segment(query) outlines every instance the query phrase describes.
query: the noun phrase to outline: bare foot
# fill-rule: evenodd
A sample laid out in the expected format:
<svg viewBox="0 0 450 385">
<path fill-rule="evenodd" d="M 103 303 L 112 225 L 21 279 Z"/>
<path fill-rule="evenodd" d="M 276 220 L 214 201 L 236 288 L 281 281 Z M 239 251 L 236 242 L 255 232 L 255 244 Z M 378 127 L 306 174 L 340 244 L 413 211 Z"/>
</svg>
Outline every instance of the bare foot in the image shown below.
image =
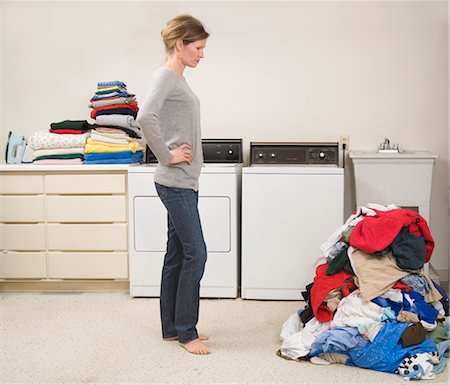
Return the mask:
<svg viewBox="0 0 450 385">
<path fill-rule="evenodd" d="M 199 355 L 203 355 L 210 354 L 211 352 L 209 348 L 199 339 L 201 338 L 196 338 L 198 339 L 192 340 L 190 341 L 185 344 L 180 343 L 181 346 L 189 352 L 193 354 Z"/>
<path fill-rule="evenodd" d="M 209 336 L 205 334 L 198 334 L 198 338 L 202 341 L 208 340 L 209 338 Z M 164 341 L 176 341 L 180 338 L 177 336 L 173 337 L 163 338 Z"/>
</svg>

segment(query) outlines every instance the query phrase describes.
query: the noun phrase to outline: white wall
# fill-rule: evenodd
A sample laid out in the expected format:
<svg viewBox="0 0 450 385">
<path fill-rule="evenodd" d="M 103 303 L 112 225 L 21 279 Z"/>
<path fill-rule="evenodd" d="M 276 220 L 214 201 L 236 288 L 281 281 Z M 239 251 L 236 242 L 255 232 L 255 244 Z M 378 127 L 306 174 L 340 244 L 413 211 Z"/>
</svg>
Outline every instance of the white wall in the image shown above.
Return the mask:
<svg viewBox="0 0 450 385">
<path fill-rule="evenodd" d="M 428 150 L 439 155 L 435 165 L 430 222 L 431 230 L 436 242 L 432 263 L 437 270 L 448 270 L 449 244 L 448 190 L 449 185 L 448 150 L 448 14 L 446 1 L 394 1 L 226 2 L 78 1 L 73 2 L 53 1 L 2 1 L 1 142 L 0 150 L 3 155 L 7 132 L 11 130 L 26 135 L 38 130 L 47 130 L 50 123 L 66 119 L 89 119 L 88 101 L 94 92 L 97 81 L 122 80 L 141 102 L 144 97 L 153 72 L 165 59 L 159 33 L 169 18 L 181 13 L 190 13 L 202 20 L 211 32 L 204 60 L 197 69 L 186 71 L 188 81 L 202 101 L 203 137 L 243 137 L 246 153 L 250 140 L 285 141 L 338 141 L 341 133 L 350 135 L 350 149 L 359 150 L 375 149 L 386 136 L 406 150 Z M 348 167 L 346 189 L 346 216 L 354 206 L 352 168 Z"/>
</svg>

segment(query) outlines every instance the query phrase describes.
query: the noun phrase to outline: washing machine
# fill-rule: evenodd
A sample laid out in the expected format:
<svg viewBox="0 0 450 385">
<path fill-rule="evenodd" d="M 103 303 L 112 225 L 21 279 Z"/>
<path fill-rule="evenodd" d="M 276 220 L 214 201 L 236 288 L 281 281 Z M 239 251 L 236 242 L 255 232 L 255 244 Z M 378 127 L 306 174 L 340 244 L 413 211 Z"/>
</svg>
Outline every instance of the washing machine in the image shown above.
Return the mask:
<svg viewBox="0 0 450 385">
<path fill-rule="evenodd" d="M 320 245 L 344 222 L 344 170 L 339 166 L 338 143 L 265 143 L 251 142 L 250 147 L 250 167 L 243 167 L 242 180 L 242 232 L 241 267 L 242 271 L 241 294 L 244 299 L 297 300 L 303 299 L 301 293 L 309 283 L 313 283 L 316 262 L 320 256 Z"/>
<path fill-rule="evenodd" d="M 238 294 L 240 259 L 240 210 L 242 159 L 242 139 L 203 139 L 203 148 L 205 163 L 199 179 L 199 209 L 208 255 L 204 275 L 201 282 L 200 296 L 204 298 L 236 298 Z M 167 240 L 167 212 L 157 194 L 154 183 L 155 162 L 129 168 L 128 179 L 129 241 L 129 263 L 130 295 L 134 297 L 158 297 L 160 292 L 161 275 Z M 147 150 L 147 159 L 151 162 L 155 160 Z"/>
</svg>

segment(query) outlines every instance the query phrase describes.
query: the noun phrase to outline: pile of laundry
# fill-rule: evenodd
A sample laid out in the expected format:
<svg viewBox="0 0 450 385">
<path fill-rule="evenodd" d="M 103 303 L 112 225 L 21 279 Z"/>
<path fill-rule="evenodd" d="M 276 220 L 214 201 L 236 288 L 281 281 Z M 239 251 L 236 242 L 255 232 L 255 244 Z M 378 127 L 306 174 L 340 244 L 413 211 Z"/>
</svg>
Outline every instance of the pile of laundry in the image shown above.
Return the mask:
<svg viewBox="0 0 450 385">
<path fill-rule="evenodd" d="M 449 355 L 449 326 L 445 318 L 449 316 L 448 295 L 442 287 L 429 277 L 424 265 L 431 259 L 434 243 L 426 220 L 417 212 L 392 205 L 385 206 L 369 204 L 359 208 L 321 246 L 321 256 L 316 265 L 315 277 L 302 294 L 307 304 L 286 319 L 280 335 L 282 343 L 277 355 L 287 359 L 305 361 L 320 365 L 343 364 L 390 373 L 397 373 L 407 380 L 431 379 L 444 371 Z"/>
<path fill-rule="evenodd" d="M 120 164 L 143 163 L 145 145 L 140 141 L 141 135 L 139 127 L 135 119 L 139 110 L 135 95 L 128 93 L 126 84 L 121 81 L 109 81 L 107 82 L 99 82 L 95 93 L 89 102 L 89 107 L 92 108 L 90 117 L 95 120 L 94 130 L 92 130 L 85 147 L 85 164 Z"/>
<path fill-rule="evenodd" d="M 28 145 L 34 150 L 34 154 L 33 164 L 59 164 L 63 165 L 72 164 L 82 164 L 84 159 L 84 149 L 92 126 L 85 120 L 63 120 L 65 121 L 51 123 L 49 131 L 38 131 L 33 133 L 28 140 Z"/>
</svg>

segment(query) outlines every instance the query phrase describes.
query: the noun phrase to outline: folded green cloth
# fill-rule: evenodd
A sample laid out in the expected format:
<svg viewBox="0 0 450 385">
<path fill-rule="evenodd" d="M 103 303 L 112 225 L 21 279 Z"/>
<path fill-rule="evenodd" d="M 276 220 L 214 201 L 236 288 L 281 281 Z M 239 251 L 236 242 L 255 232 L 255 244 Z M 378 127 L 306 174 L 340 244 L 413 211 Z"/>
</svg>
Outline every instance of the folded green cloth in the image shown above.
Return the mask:
<svg viewBox="0 0 450 385">
<path fill-rule="evenodd" d="M 34 159 L 36 162 L 36 160 L 51 159 L 75 159 L 77 158 L 84 159 L 84 155 L 83 154 L 75 153 L 73 154 L 65 154 L 53 155 L 39 156 Z"/>
<path fill-rule="evenodd" d="M 91 126 L 86 120 L 66 120 L 59 122 L 55 123 L 51 123 L 50 125 L 52 130 L 65 129 L 80 130 L 85 131 L 92 127 Z"/>
</svg>

